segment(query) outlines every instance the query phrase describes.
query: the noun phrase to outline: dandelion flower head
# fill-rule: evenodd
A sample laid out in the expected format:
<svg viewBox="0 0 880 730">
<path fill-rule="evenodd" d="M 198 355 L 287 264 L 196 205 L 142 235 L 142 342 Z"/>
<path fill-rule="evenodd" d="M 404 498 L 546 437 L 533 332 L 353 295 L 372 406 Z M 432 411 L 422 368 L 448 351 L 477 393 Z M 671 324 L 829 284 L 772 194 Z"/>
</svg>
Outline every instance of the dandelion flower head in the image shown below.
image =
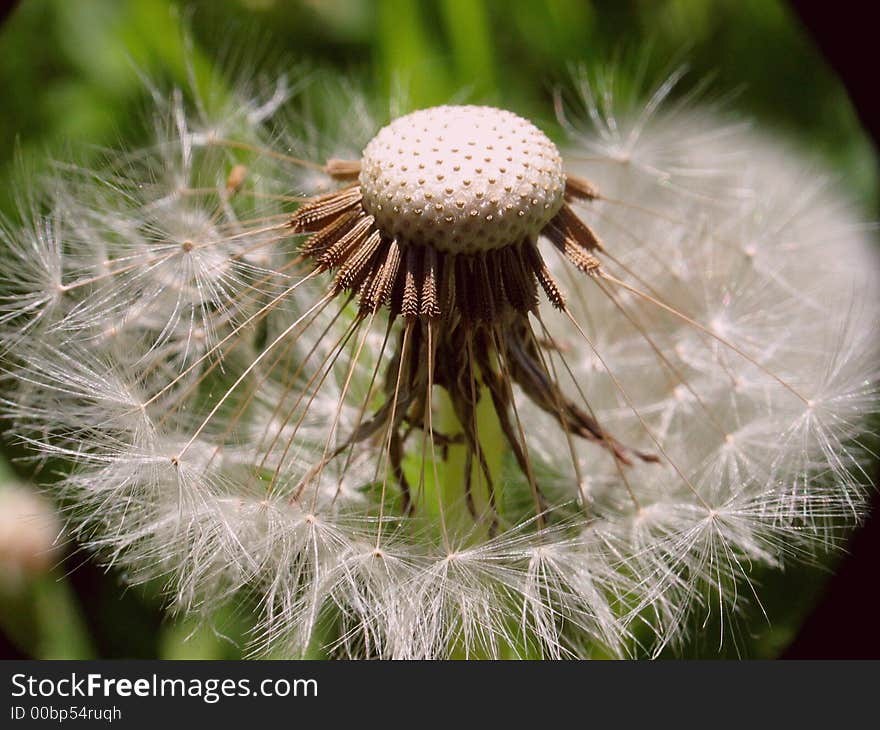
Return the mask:
<svg viewBox="0 0 880 730">
<path fill-rule="evenodd" d="M 37 460 L 67 464 L 52 487 L 64 502 L 72 534 L 135 581 L 161 578 L 176 611 L 205 614 L 227 602 L 254 601 L 259 615 L 253 650 L 298 656 L 318 640 L 331 655 L 392 657 L 629 655 L 658 649 L 687 635 L 690 614 L 735 608 L 754 564 L 777 565 L 838 541 L 839 529 L 864 513 L 865 418 L 877 409 L 877 263 L 868 231 L 825 174 L 784 143 L 706 109 L 669 101 L 676 75 L 656 88 L 639 110 L 614 109 L 611 97 L 583 79 L 580 98 L 558 105 L 565 138 L 558 147 L 537 125 L 511 112 L 486 106 L 440 106 L 404 115 L 385 125 L 353 110 L 346 137 L 314 140 L 309 123 L 283 123 L 291 98 L 283 81 L 266 95 L 237 97 L 212 114 L 177 91 L 157 100 L 154 142 L 143 149 L 115 153 L 98 170 L 64 166 L 22 206 L 22 221 L 4 225 L 0 309 L 9 393 L 3 407 Z"/>
</svg>

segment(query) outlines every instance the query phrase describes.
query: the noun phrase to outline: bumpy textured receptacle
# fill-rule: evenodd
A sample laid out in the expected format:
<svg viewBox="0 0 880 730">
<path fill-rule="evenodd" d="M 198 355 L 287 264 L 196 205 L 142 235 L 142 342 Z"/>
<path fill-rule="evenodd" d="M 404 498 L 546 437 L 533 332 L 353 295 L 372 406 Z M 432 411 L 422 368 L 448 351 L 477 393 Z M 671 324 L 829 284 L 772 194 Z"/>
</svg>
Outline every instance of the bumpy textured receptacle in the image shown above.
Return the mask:
<svg viewBox="0 0 880 730">
<path fill-rule="evenodd" d="M 377 226 L 390 237 L 406 243 L 428 245 L 440 252 L 474 254 L 508 246 L 538 235 L 563 204 L 565 177 L 557 148 L 535 125 L 512 113 L 488 107 L 468 106 L 445 106 L 414 112 L 391 123 L 380 131 L 364 149 L 359 180 L 365 210 L 375 218 Z"/>
</svg>

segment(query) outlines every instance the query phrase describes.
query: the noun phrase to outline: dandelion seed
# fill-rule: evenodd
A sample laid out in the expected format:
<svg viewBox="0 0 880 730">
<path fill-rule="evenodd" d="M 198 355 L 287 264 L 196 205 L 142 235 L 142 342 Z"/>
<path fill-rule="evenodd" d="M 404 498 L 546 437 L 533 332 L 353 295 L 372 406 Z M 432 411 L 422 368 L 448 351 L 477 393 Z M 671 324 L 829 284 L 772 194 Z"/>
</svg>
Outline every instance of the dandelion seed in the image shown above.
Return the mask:
<svg viewBox="0 0 880 730">
<path fill-rule="evenodd" d="M 7 281 L 18 266 L 26 275 L 0 304 L 9 379 L 16 386 L 3 408 L 39 458 L 65 458 L 72 469 L 55 487 L 67 498 L 73 533 L 136 580 L 164 577 L 176 610 L 207 613 L 246 589 L 262 607 L 254 650 L 301 654 L 320 632 L 331 655 L 396 657 L 625 655 L 658 648 L 687 635 L 689 614 L 743 601 L 751 562 L 775 565 L 819 543 L 835 543 L 840 524 L 863 513 L 863 420 L 877 407 L 875 261 L 854 215 L 779 143 L 684 106 L 663 112 L 674 76 L 634 116 L 615 118 L 607 95 L 580 84 L 594 134 L 563 117 L 572 141 L 563 152 L 534 124 L 506 110 L 474 106 L 443 106 L 403 115 L 375 133 L 358 158 L 298 158 L 306 143 L 282 145 L 264 127 L 281 100 L 252 100 L 225 126 L 188 114 L 179 94 L 172 95 L 155 149 L 124 157 L 108 170 L 81 173 L 84 191 L 56 184 L 49 214 L 22 228 L 5 227 Z"/>
</svg>

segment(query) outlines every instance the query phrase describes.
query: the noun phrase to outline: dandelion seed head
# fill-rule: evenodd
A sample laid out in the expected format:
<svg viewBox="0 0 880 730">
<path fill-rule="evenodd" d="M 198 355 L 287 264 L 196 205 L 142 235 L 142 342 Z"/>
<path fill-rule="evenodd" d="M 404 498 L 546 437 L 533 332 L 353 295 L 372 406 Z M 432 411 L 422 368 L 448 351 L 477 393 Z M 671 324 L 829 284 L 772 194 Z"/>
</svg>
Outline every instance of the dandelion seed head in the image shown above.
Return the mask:
<svg viewBox="0 0 880 730">
<path fill-rule="evenodd" d="M 354 110 L 349 133 L 334 137 L 323 120 L 295 119 L 287 131 L 268 124 L 290 95 L 285 84 L 212 115 L 177 92 L 157 99 L 154 145 L 121 154 L 100 170 L 65 169 L 42 203 L 23 210 L 24 225 L 2 228 L 0 327 L 9 392 L 0 407 L 36 460 L 61 459 L 70 465 L 52 487 L 63 497 L 72 534 L 136 582 L 160 577 L 175 610 L 205 614 L 247 592 L 259 605 L 253 651 L 300 655 L 329 623 L 325 649 L 333 656 L 391 657 L 632 655 L 686 639 L 692 615 L 738 608 L 749 597 L 752 564 L 776 565 L 839 541 L 843 528 L 865 512 L 865 419 L 877 410 L 877 265 L 866 230 L 832 183 L 775 139 L 687 104 L 667 102 L 677 74 L 649 93 L 642 106 L 615 112 L 613 95 L 581 82 L 581 110 L 561 119 L 570 136 L 560 152 L 538 127 L 509 111 L 449 105 L 407 114 L 379 129 L 360 102 L 335 101 Z"/>
<path fill-rule="evenodd" d="M 0 487 L 0 585 L 5 588 L 18 585 L 25 577 L 42 574 L 49 571 L 58 555 L 57 542 L 62 529 L 59 518 L 48 501 L 30 488 L 17 484 L 3 483 Z"/>
</svg>

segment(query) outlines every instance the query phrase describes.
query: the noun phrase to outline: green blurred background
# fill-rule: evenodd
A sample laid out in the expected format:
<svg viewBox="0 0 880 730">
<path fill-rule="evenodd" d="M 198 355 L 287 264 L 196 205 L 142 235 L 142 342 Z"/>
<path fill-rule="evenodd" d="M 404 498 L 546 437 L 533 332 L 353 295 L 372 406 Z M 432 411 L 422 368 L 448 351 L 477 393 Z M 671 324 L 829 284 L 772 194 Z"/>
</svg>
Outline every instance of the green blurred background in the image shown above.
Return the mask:
<svg viewBox="0 0 880 730">
<path fill-rule="evenodd" d="M 98 158 L 101 146 L 136 143 L 142 134 L 147 96 L 141 76 L 186 85 L 186 52 L 197 70 L 259 67 L 269 71 L 307 67 L 345 77 L 380 98 L 403 89 L 412 108 L 460 100 L 502 105 L 535 120 L 553 134 L 552 90 L 569 79 L 573 64 L 593 66 L 621 59 L 623 79 L 640 66 L 626 59 L 647 59 L 649 76 L 657 76 L 686 61 L 693 82 L 709 79 L 717 97 L 735 91 L 730 109 L 787 135 L 827 161 L 868 219 L 877 219 L 876 158 L 841 87 L 786 4 L 773 0 L 191 0 L 23 0 L 0 28 L 0 169 L 0 212 L 14 218 L 21 169 L 40 171 L 54 157 Z M 157 586 L 127 588 L 124 575 L 100 569 L 71 550 L 56 567 L 0 583 L 0 652 L 43 658 L 133 657 L 237 658 L 249 621 L 247 607 L 216 617 L 211 627 L 198 628 L 163 616 Z M 702 626 L 683 656 L 775 657 L 790 642 L 823 586 L 830 564 L 754 575 L 764 606 L 746 609 L 720 645 L 718 626 Z M 6 439 L 0 482 L 25 482 L 31 477 Z M 184 49 L 188 32 L 193 48 Z"/>
</svg>

